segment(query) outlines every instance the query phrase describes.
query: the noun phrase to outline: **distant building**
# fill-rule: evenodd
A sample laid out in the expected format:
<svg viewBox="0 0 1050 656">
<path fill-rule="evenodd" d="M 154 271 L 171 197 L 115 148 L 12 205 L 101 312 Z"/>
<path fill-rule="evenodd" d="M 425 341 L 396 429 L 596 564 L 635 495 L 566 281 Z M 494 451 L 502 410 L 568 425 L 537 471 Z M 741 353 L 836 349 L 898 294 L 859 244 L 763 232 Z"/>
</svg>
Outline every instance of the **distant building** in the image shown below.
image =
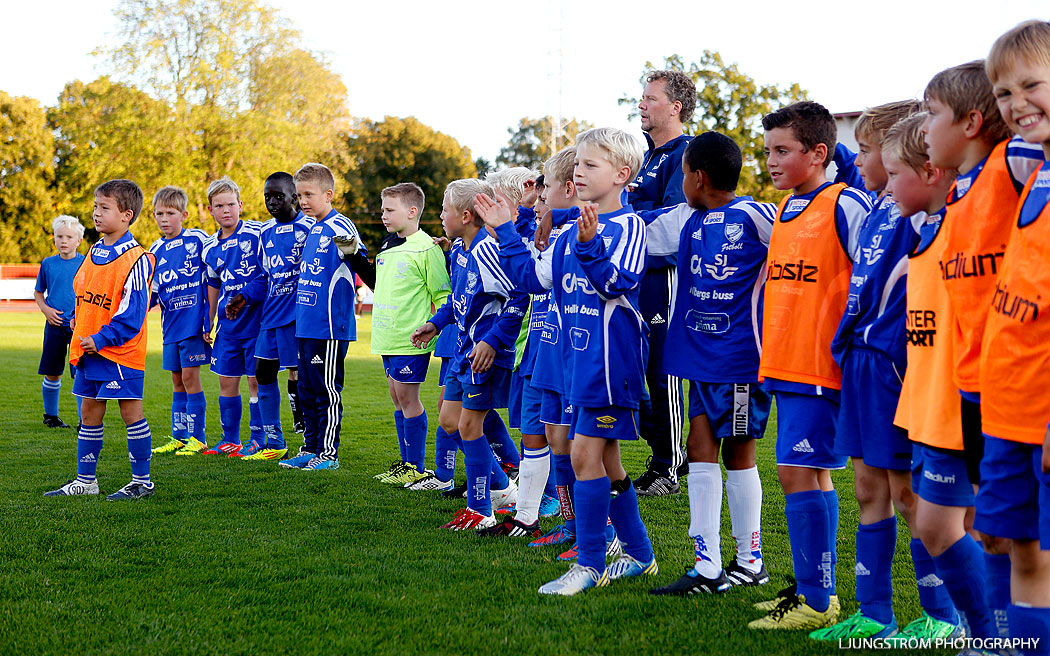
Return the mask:
<svg viewBox="0 0 1050 656">
<path fill-rule="evenodd" d="M 861 111 L 846 112 L 833 114 L 838 132 L 838 141 L 846 146 L 853 152 L 857 152 L 858 148 L 854 133 L 854 128 L 858 119 L 862 113 Z"/>
</svg>

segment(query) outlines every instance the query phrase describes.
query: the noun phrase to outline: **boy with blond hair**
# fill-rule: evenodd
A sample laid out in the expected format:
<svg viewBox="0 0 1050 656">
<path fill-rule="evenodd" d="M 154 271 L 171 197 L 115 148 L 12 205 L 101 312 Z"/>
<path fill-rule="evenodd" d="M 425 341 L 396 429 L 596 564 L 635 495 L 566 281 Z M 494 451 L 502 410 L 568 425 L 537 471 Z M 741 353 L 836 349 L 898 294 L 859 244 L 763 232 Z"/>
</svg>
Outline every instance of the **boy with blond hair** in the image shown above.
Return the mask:
<svg viewBox="0 0 1050 656">
<path fill-rule="evenodd" d="M 162 236 L 148 248 L 157 259 L 157 269 L 153 283 L 153 303 L 161 305 L 163 345 L 162 367 L 172 374 L 173 394 L 171 412 L 173 433 L 168 443 L 153 449 L 153 453 L 167 453 L 183 448 L 190 438 L 206 444 L 205 432 L 206 402 L 200 379 L 200 367 L 208 362 L 211 354 L 209 320 L 203 254 L 210 237 L 204 230 L 183 228 L 183 223 L 187 217 L 188 196 L 182 188 L 167 185 L 157 191 L 152 201 L 154 217 Z"/>
<path fill-rule="evenodd" d="M 73 278 L 85 257 L 77 252 L 85 231 L 83 224 L 74 217 L 63 215 L 52 220 L 53 240 L 58 253 L 44 259 L 41 263 L 34 290 L 34 300 L 46 320 L 41 358 L 38 373 L 43 376 L 42 391 L 44 409 L 43 424 L 49 428 L 70 428 L 59 418 L 59 400 L 62 372 L 68 361 L 67 353 L 72 335 L 71 323 L 75 301 L 72 286 Z M 79 416 L 81 398 L 76 396 Z M 75 376 L 75 370 L 70 367 L 71 376 Z"/>
<path fill-rule="evenodd" d="M 141 189 L 131 180 L 115 179 L 96 187 L 93 216 L 95 228 L 103 236 L 92 247 L 72 281 L 76 302 L 69 362 L 78 368 L 72 392 L 82 398 L 82 421 L 77 442 L 77 478 L 44 496 L 99 495 L 96 470 L 103 439 L 103 421 L 109 399 L 118 401 L 121 417 L 126 425 L 132 481 L 106 499 L 112 501 L 138 499 L 154 495 L 155 485 L 150 479 L 150 429 L 143 413 L 142 401 L 146 352 L 146 317 L 150 304 L 154 257 L 137 243 L 129 230 L 141 211 L 143 200 Z"/>
<path fill-rule="evenodd" d="M 1050 427 L 1050 405 L 1046 391 L 1050 366 L 1050 335 L 1047 325 L 1050 279 L 1046 265 L 1050 258 L 1050 163 L 1044 162 L 1028 180 L 1010 226 L 1008 242 L 990 306 L 982 344 L 979 370 L 982 395 L 982 430 L 986 440 L 974 527 L 982 533 L 1009 540 L 1011 568 L 1010 603 L 1007 609 L 1011 637 L 1029 639 L 1021 650 L 1025 654 L 1050 655 Z M 1050 161 L 1050 23 L 1032 20 L 1021 24 L 1000 37 L 993 46 L 985 66 L 1000 112 L 1008 127 L 1030 144 L 1038 144 Z"/>
</svg>

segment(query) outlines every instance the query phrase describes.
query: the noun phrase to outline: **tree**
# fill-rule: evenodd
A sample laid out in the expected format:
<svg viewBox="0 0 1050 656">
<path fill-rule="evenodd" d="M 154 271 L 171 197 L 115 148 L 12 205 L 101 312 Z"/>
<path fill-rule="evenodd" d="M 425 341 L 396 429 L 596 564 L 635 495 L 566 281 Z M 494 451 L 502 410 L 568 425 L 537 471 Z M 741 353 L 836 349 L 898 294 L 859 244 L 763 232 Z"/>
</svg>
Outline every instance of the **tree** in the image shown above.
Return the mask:
<svg viewBox="0 0 1050 656">
<path fill-rule="evenodd" d="M 496 159 L 496 164 L 507 167 L 522 166 L 539 170 L 545 161 L 562 149 L 575 143 L 577 134 L 593 127 L 589 123 L 572 118 L 565 122 L 556 138 L 553 129 L 555 121 L 552 117 L 548 116 L 538 119 L 522 118 L 516 128 L 507 128 L 511 137 L 508 145 L 502 148 Z"/>
<path fill-rule="evenodd" d="M 697 107 L 690 121 L 686 122 L 686 133 L 697 134 L 709 130 L 721 132 L 734 139 L 742 150 L 744 162 L 737 193 L 751 195 L 760 200 L 774 201 L 785 193 L 776 190 L 764 166 L 762 116 L 780 107 L 806 98 L 806 93 L 796 82 L 786 87 L 771 85 L 759 85 L 751 78 L 739 70 L 736 64 L 726 65 L 717 52 L 705 50 L 698 62 L 686 65 L 682 57 L 676 54 L 665 58 L 663 66 L 659 68 L 648 61 L 641 79 L 643 84 L 646 73 L 657 68 L 683 71 L 692 78 L 697 88 Z M 625 96 L 619 100 L 619 104 L 632 106 L 630 118 L 638 115 L 636 98 Z"/>
<path fill-rule="evenodd" d="M 476 170 L 469 149 L 451 137 L 435 130 L 412 117 L 401 118 L 387 116 L 381 122 L 362 118 L 352 129 L 347 139 L 349 154 L 349 168 L 344 176 L 347 186 L 342 198 L 347 212 L 351 213 L 368 246 L 374 251 L 386 233 L 378 218 L 381 204 L 380 192 L 384 188 L 402 182 L 414 182 L 422 188 L 427 200 L 421 223 L 431 235 L 443 235 L 438 217 L 445 187 L 453 180 L 475 176 Z"/>
<path fill-rule="evenodd" d="M 46 227 L 55 214 L 50 188 L 54 175 L 53 161 L 54 139 L 46 125 L 45 112 L 35 99 L 24 97 L 13 97 L 0 90 L 0 193 L 0 262 L 36 261 L 51 253 L 50 234 Z"/>
</svg>

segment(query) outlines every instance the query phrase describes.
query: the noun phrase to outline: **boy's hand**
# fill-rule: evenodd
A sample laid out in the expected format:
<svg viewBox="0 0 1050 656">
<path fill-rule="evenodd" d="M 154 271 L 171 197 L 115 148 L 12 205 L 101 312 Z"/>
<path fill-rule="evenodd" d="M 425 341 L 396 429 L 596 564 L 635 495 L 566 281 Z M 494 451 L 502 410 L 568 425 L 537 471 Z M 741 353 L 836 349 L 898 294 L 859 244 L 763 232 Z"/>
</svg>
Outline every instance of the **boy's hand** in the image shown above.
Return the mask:
<svg viewBox="0 0 1050 656">
<path fill-rule="evenodd" d="M 45 317 L 48 323 L 54 326 L 60 327 L 62 323 L 61 315 L 64 313 L 50 306 L 45 305 L 41 310 L 42 313 Z"/>
<path fill-rule="evenodd" d="M 553 220 L 551 211 L 547 211 L 541 218 L 537 224 L 537 229 L 534 238 L 534 246 L 541 252 L 546 250 L 549 245 L 549 238 L 553 228 Z"/>
<path fill-rule="evenodd" d="M 93 338 L 90 336 L 86 337 L 81 337 L 80 340 L 81 347 L 83 348 L 85 353 L 92 354 L 98 353 Z"/>
<path fill-rule="evenodd" d="M 227 304 L 225 308 L 225 314 L 228 319 L 235 319 L 240 312 L 247 304 L 247 300 L 242 293 L 237 293 Z"/>
<path fill-rule="evenodd" d="M 213 345 L 213 338 L 210 332 L 203 332 L 202 337 L 206 344 L 211 345 Z"/>
<path fill-rule="evenodd" d="M 488 371 L 491 367 L 494 361 L 495 355 L 495 351 L 491 346 L 484 342 L 479 342 L 466 357 L 471 361 L 471 370 L 476 373 L 482 373 Z"/>
<path fill-rule="evenodd" d="M 417 348 L 425 348 L 429 343 L 438 333 L 437 327 L 432 322 L 426 322 L 412 333 L 411 338 L 411 343 Z"/>
<path fill-rule="evenodd" d="M 445 252 L 449 252 L 452 246 L 452 242 L 447 237 L 443 236 L 437 236 L 432 238 L 433 243 L 437 245 Z"/>
<path fill-rule="evenodd" d="M 581 207 L 581 215 L 577 221 L 578 231 L 577 238 L 579 243 L 584 243 L 588 242 L 595 237 L 598 224 L 598 219 L 597 204 L 593 203 L 587 203 Z"/>
<path fill-rule="evenodd" d="M 523 186 L 523 193 L 520 205 L 526 207 L 530 208 L 534 206 L 539 197 L 540 190 L 535 180 L 527 180 Z"/>
<path fill-rule="evenodd" d="M 1050 429 L 1049 427 L 1044 438 L 1044 442 L 1042 452 L 1042 461 L 1041 459 L 1042 471 L 1045 473 L 1050 473 Z"/>
<path fill-rule="evenodd" d="M 360 244 L 359 240 L 355 234 L 349 237 L 343 237 L 341 236 L 332 238 L 340 252 L 345 256 L 352 255 L 358 252 Z"/>
<path fill-rule="evenodd" d="M 497 193 L 497 198 L 495 202 L 485 194 L 477 194 L 475 197 L 474 206 L 475 210 L 483 220 L 487 226 L 494 228 L 509 222 L 512 220 L 512 215 L 509 201 L 505 196 Z"/>
</svg>

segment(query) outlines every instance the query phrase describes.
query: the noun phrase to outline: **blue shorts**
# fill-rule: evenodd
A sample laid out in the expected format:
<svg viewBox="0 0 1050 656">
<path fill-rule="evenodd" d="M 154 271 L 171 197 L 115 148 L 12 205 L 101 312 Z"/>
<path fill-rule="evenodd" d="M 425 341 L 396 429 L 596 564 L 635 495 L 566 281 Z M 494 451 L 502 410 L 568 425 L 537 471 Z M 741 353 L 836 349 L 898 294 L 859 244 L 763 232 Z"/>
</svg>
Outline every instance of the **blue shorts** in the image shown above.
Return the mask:
<svg viewBox="0 0 1050 656">
<path fill-rule="evenodd" d="M 295 322 L 280 327 L 261 330 L 255 345 L 255 357 L 260 359 L 277 360 L 280 368 L 287 368 L 298 367 L 298 341 L 295 334 Z"/>
<path fill-rule="evenodd" d="M 445 357 L 441 357 L 440 360 L 441 361 L 440 365 L 438 381 L 438 386 L 444 386 L 447 373 L 450 366 L 451 358 Z"/>
<path fill-rule="evenodd" d="M 714 436 L 717 440 L 730 439 L 746 440 L 763 438 L 770 411 L 772 399 L 768 392 L 758 383 L 735 384 L 731 383 L 711 383 L 690 381 L 689 400 L 689 419 L 706 414 Z"/>
<path fill-rule="evenodd" d="M 993 536 L 1018 540 L 1040 540 L 1042 549 L 1050 547 L 1050 474 L 1043 473 L 1041 465 L 1042 445 L 1016 442 L 986 435 L 984 456 L 980 464 L 981 482 L 976 500 L 977 511 L 973 527 L 979 531 Z"/>
<path fill-rule="evenodd" d="M 625 441 L 638 440 L 638 410 L 616 406 L 608 406 L 599 408 L 590 408 L 574 407 L 570 438 L 573 439 L 576 435 Z"/>
<path fill-rule="evenodd" d="M 522 420 L 521 414 L 522 408 L 522 396 L 525 383 L 525 379 L 520 373 L 520 368 L 511 372 L 509 397 L 508 398 L 508 420 L 507 424 L 509 428 L 520 429 Z"/>
<path fill-rule="evenodd" d="M 883 352 L 861 347 L 853 347 L 848 352 L 843 364 L 840 408 L 834 444 L 836 453 L 853 458 L 862 458 L 864 463 L 870 467 L 906 472 L 911 469 L 912 446 L 906 431 L 894 425 L 894 418 L 903 383 L 892 361 Z"/>
<path fill-rule="evenodd" d="M 211 362 L 211 371 L 218 375 L 226 377 L 255 376 L 256 366 L 256 360 L 255 356 L 257 337 L 241 339 L 226 338 L 219 332 L 214 341 Z"/>
<path fill-rule="evenodd" d="M 913 491 L 922 499 L 934 504 L 951 507 L 970 507 L 974 505 L 973 486 L 969 479 L 966 462 L 961 452 L 953 452 L 932 448 L 920 443 L 913 443 L 912 476 Z"/>
<path fill-rule="evenodd" d="M 544 390 L 533 387 L 530 378 L 523 378 L 524 383 L 522 393 L 520 415 L 521 419 L 520 430 L 521 434 L 536 435 L 545 435 L 545 427 L 541 419 L 541 407 Z"/>
<path fill-rule="evenodd" d="M 573 406 L 567 403 L 561 394 L 548 390 L 541 390 L 541 397 L 540 420 L 543 424 L 563 426 L 571 426 L 573 418 Z"/>
<path fill-rule="evenodd" d="M 198 367 L 208 364 L 212 348 L 204 340 L 202 335 L 196 335 L 174 343 L 164 343 L 162 349 L 162 368 L 167 371 L 180 371 L 185 368 Z"/>
<path fill-rule="evenodd" d="M 84 375 L 75 376 L 72 391 L 74 395 L 85 398 L 100 400 L 123 400 L 130 399 L 139 400 L 143 399 L 144 378 L 129 379 L 109 381 L 101 381 L 87 380 Z"/>
<path fill-rule="evenodd" d="M 382 360 L 386 376 L 396 382 L 410 384 L 420 384 L 425 381 L 430 358 L 429 353 L 419 355 L 383 355 Z"/>
<path fill-rule="evenodd" d="M 44 330 L 43 344 L 38 372 L 39 375 L 54 376 L 61 376 L 68 364 L 71 376 L 75 374 L 73 365 L 69 364 L 68 351 L 72 336 L 72 329 L 67 326 L 55 326 L 49 323 L 45 323 Z"/>
<path fill-rule="evenodd" d="M 487 373 L 484 382 L 478 383 L 469 382 L 477 378 L 476 374 L 472 375 L 469 369 L 459 378 L 450 372 L 446 381 L 444 396 L 445 401 L 461 402 L 463 408 L 473 410 L 485 410 L 507 408 L 510 382 L 510 371 L 494 365 Z"/>
<path fill-rule="evenodd" d="M 820 469 L 843 469 L 848 459 L 834 452 L 835 426 L 840 404 L 828 397 L 779 391 L 775 393 L 777 404 L 777 432 L 776 453 L 778 465 L 796 466 Z"/>
</svg>

